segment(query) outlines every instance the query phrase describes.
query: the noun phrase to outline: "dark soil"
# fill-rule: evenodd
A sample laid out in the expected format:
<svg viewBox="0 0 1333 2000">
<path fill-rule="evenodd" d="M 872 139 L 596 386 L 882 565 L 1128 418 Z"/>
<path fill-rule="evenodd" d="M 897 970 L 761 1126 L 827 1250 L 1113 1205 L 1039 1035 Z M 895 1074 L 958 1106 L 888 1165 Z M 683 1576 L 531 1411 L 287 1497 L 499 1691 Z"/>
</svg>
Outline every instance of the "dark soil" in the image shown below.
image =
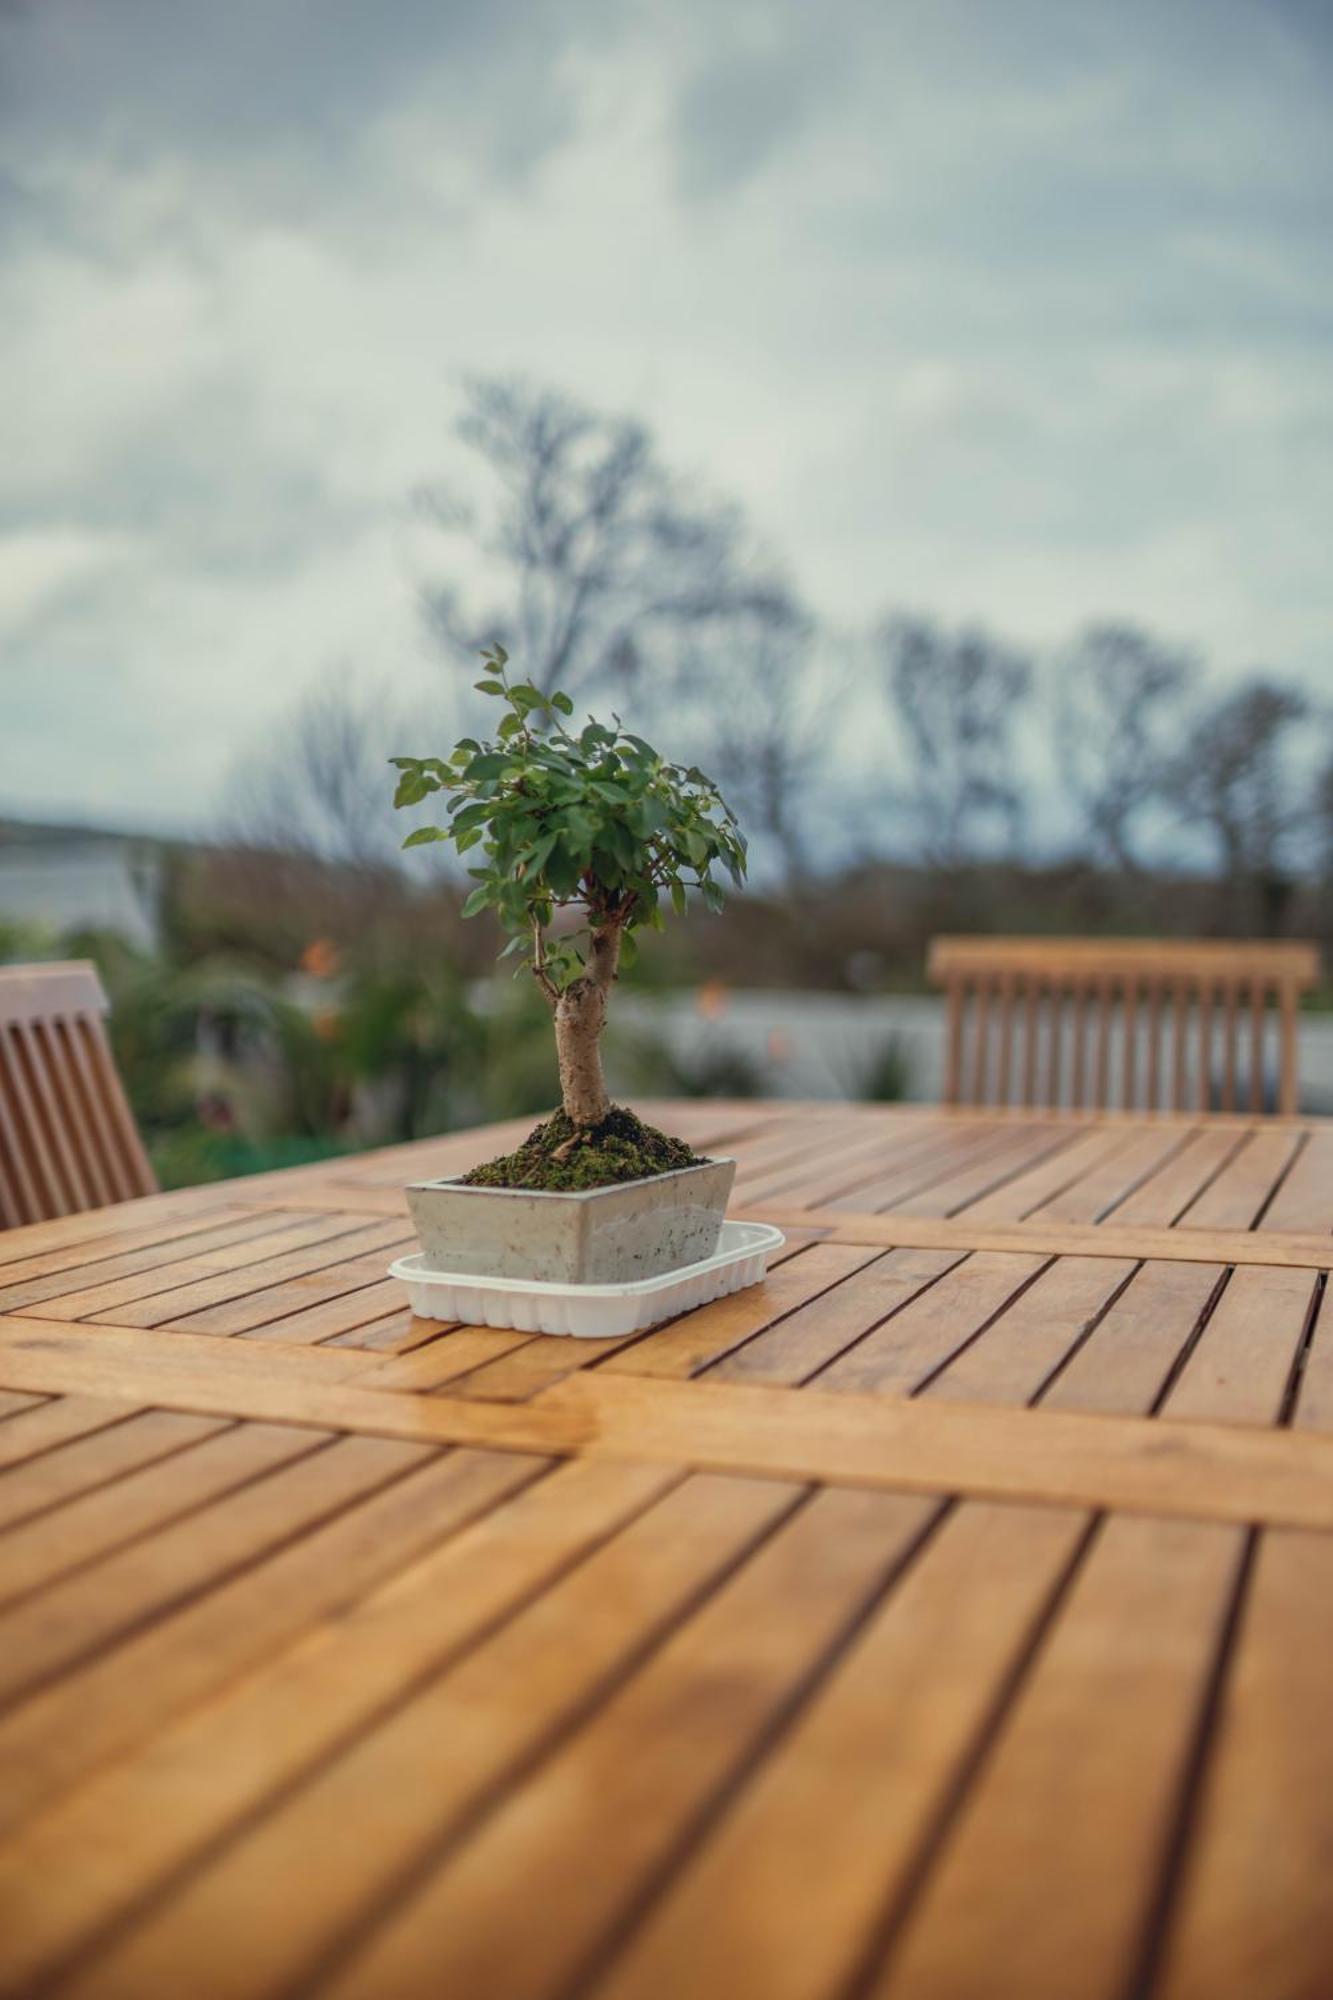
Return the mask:
<svg viewBox="0 0 1333 2000">
<path fill-rule="evenodd" d="M 615 1106 L 605 1119 L 582 1136 L 562 1160 L 552 1156 L 576 1136 L 575 1128 L 562 1109 L 534 1129 L 516 1152 L 478 1166 L 461 1178 L 466 1186 L 553 1191 L 578 1191 L 651 1177 L 703 1162 L 686 1143 L 642 1123 L 631 1111 Z"/>
</svg>

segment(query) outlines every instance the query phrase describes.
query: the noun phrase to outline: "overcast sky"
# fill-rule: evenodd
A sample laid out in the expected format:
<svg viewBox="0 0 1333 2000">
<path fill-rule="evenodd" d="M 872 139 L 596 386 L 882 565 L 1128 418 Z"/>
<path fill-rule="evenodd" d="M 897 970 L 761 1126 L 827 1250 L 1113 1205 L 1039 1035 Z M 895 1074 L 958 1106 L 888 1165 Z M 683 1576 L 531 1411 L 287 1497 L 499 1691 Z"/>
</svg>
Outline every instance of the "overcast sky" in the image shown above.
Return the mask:
<svg viewBox="0 0 1333 2000">
<path fill-rule="evenodd" d="M 850 627 L 892 605 L 987 622 L 1020 640 L 1047 645 L 1090 616 L 1129 615 L 1208 653 L 1221 677 L 1260 662 L 1333 694 L 1333 203 L 1333 28 L 1326 0 L 761 0 L 487 0 L 0 0 L 0 808 L 184 827 L 208 822 L 231 758 L 334 662 L 415 685 L 433 673 L 415 605 L 429 556 L 406 496 L 454 463 L 450 429 L 463 370 L 517 369 L 651 421 L 670 460 L 746 506 L 819 610 Z"/>
</svg>

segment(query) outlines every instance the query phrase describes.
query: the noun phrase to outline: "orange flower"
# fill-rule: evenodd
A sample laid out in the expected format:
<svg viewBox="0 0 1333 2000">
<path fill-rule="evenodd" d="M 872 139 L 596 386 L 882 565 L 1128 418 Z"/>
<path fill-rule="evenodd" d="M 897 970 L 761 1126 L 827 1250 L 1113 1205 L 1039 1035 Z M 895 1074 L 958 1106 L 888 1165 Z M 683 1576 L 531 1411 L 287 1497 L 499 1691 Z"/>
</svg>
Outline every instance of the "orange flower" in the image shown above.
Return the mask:
<svg viewBox="0 0 1333 2000">
<path fill-rule="evenodd" d="M 303 971 L 317 978 L 326 979 L 332 977 L 339 969 L 339 953 L 331 941 L 320 938 L 310 942 L 302 953 L 300 964 Z"/>
<path fill-rule="evenodd" d="M 724 981 L 711 979 L 702 984 L 697 991 L 695 1004 L 698 1014 L 706 1019 L 719 1019 L 726 1013 L 729 1002 L 729 990 Z"/>
</svg>

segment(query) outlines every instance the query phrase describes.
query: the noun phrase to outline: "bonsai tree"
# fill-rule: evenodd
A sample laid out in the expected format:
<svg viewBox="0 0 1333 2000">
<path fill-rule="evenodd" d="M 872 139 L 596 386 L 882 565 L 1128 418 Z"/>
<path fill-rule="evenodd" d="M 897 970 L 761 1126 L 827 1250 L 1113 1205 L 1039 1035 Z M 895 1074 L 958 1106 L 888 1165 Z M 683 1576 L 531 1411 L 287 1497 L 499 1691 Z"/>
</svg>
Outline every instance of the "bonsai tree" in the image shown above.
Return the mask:
<svg viewBox="0 0 1333 2000">
<path fill-rule="evenodd" d="M 665 905 L 682 915 L 692 888 L 717 912 L 725 901 L 719 870 L 738 886 L 746 873 L 746 842 L 716 785 L 700 769 L 672 764 L 613 716 L 614 727 L 591 719 L 576 735 L 569 726 L 574 704 L 564 692 L 543 693 L 529 682 L 510 680 L 506 650 L 497 644 L 483 653 L 488 673 L 475 685 L 504 709 L 492 740 L 461 739 L 447 759 L 399 757 L 395 806 L 415 806 L 435 793 L 448 794 L 447 824 L 417 828 L 403 842 L 405 849 L 443 840 L 475 859 L 468 872 L 477 882 L 463 906 L 464 917 L 492 910 L 509 939 L 501 956 L 520 956 L 552 1011 L 566 1130 L 560 1131 L 557 1158 L 593 1144 L 612 1113 L 599 1047 L 618 970 L 631 964 L 640 928 L 663 929 Z"/>
</svg>

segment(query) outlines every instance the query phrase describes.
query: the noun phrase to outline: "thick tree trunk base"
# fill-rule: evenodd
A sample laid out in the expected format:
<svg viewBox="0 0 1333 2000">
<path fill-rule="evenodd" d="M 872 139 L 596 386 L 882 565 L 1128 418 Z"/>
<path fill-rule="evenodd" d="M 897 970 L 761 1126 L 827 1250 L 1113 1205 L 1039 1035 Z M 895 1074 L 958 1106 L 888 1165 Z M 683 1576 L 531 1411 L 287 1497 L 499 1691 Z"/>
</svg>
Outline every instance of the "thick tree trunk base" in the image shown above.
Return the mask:
<svg viewBox="0 0 1333 2000">
<path fill-rule="evenodd" d="M 572 1123 L 583 1132 L 601 1123 L 611 1109 L 601 1061 L 600 1038 L 605 1019 L 606 1003 L 602 990 L 588 982 L 580 982 L 559 998 L 555 1010 L 555 1035 L 563 1106 Z"/>
</svg>

